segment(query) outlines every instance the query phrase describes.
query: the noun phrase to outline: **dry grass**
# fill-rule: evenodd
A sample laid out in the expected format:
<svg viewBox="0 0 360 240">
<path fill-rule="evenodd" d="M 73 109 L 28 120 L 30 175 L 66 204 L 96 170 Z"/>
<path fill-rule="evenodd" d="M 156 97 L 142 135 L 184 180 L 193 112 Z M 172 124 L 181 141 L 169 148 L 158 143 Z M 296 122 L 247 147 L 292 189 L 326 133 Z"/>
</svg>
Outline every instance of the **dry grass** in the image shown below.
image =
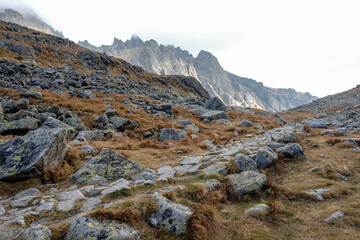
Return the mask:
<svg viewBox="0 0 360 240">
<path fill-rule="evenodd" d="M 122 222 L 127 223 L 133 226 L 135 226 L 138 222 L 142 220 L 142 216 L 140 212 L 133 207 L 113 207 L 115 208 L 100 209 L 90 212 L 90 215 L 96 218 L 104 220 L 116 220 Z"/>
<path fill-rule="evenodd" d="M 237 164 L 235 162 L 233 158 L 226 166 L 227 166 L 228 175 L 229 174 L 234 174 L 239 173 L 239 168 Z"/>
<path fill-rule="evenodd" d="M 199 240 L 208 239 L 214 236 L 220 229 L 220 224 L 219 217 L 216 210 L 213 206 L 209 205 L 201 205 L 199 208 L 195 209 L 189 220 L 187 233 L 186 238 L 190 240 Z"/>
<path fill-rule="evenodd" d="M 182 189 L 178 190 L 178 194 L 182 197 L 186 198 L 193 201 L 194 202 L 200 202 L 205 199 L 206 199 L 207 195 L 207 191 L 205 187 L 203 185 L 197 184 L 188 184 Z"/>
<path fill-rule="evenodd" d="M 68 229 L 70 225 L 70 223 L 65 221 L 52 225 L 54 226 L 49 227 L 49 228 L 51 232 L 51 240 L 62 240 L 64 239 Z"/>
</svg>

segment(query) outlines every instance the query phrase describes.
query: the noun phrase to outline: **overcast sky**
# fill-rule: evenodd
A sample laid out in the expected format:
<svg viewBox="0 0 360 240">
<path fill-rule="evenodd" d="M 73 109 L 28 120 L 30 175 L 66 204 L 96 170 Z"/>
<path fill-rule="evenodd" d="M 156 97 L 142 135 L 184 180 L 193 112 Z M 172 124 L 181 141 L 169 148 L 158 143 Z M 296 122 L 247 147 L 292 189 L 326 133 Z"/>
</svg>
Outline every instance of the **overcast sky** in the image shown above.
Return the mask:
<svg viewBox="0 0 360 240">
<path fill-rule="evenodd" d="M 359 29 L 360 17 L 360 0 L 224 0 L 220 1 L 204 0 L 183 0 L 179 1 L 159 0 L 103 0 L 99 1 L 87 0 L 0 0 L 0 3 L 11 6 L 25 4 L 32 8 L 38 15 L 55 28 L 62 31 L 64 36 L 76 42 L 85 39 L 95 45 L 112 44 L 114 37 L 125 40 L 136 34 L 144 40 L 155 39 L 158 43 L 175 45 L 187 50 L 195 56 L 203 49 L 212 53 L 217 57 L 223 68 L 240 76 L 251 78 L 262 82 L 267 86 L 277 88 L 294 88 L 299 91 L 308 92 L 319 97 L 347 90 L 360 84 L 360 33 Z"/>
</svg>

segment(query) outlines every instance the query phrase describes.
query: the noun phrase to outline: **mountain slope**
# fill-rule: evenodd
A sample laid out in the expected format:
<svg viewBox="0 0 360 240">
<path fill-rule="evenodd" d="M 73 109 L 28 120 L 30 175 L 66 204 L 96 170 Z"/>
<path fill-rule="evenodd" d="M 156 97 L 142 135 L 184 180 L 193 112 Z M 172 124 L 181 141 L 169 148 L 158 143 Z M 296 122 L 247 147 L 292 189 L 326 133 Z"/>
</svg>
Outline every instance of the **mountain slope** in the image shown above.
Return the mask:
<svg viewBox="0 0 360 240">
<path fill-rule="evenodd" d="M 64 38 L 64 37 L 61 32 L 56 30 L 52 27 L 50 26 L 37 16 L 36 14 L 29 10 L 29 13 L 23 14 L 15 10 L 11 9 L 7 9 L 1 10 L 1 7 L 0 10 L 0 20 L 1 20 L 18 24 L 38 31 Z"/>
<path fill-rule="evenodd" d="M 186 51 L 179 48 L 179 47 L 159 45 L 155 40 L 143 41 L 138 37 L 134 35 L 131 39 L 124 42 L 115 38 L 112 45 L 104 45 L 97 47 L 91 45 L 88 41 L 80 42 L 78 44 L 89 49 L 106 53 L 113 56 L 121 58 L 133 64 L 138 65 L 151 72 L 169 75 L 178 74 L 195 77 L 200 81 L 211 96 L 218 96 L 228 105 L 257 108 L 272 111 L 280 111 L 296 107 L 300 105 L 309 103 L 317 98 L 307 93 L 301 93 L 291 89 L 275 89 L 266 87 L 261 83 L 254 80 L 240 77 L 226 71 L 222 67 L 215 56 L 208 52 L 201 50 L 197 57 L 194 57 Z"/>
</svg>

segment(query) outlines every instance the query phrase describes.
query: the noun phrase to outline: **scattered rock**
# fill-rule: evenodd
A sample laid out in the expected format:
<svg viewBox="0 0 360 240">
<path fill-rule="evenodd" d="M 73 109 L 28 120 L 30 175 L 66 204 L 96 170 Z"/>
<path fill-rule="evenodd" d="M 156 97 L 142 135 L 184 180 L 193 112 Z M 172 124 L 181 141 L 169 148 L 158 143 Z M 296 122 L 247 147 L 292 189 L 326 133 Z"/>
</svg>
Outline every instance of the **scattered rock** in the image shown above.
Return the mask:
<svg viewBox="0 0 360 240">
<path fill-rule="evenodd" d="M 101 195 L 104 195 L 111 194 L 118 191 L 130 189 L 129 186 L 130 182 L 124 179 L 120 179 L 114 182 L 110 185 L 109 184 L 110 188 L 106 189 L 101 192 Z"/>
<path fill-rule="evenodd" d="M 39 225 L 35 226 L 33 226 L 29 228 L 28 228 L 22 233 L 20 238 L 26 240 L 50 240 L 51 238 L 51 232 L 47 227 Z"/>
<path fill-rule="evenodd" d="M 137 127 L 138 125 L 139 124 L 135 121 L 122 117 L 116 117 L 114 116 L 109 118 L 109 122 L 113 124 L 114 128 L 120 131 L 125 131 L 127 129 L 131 130 Z"/>
<path fill-rule="evenodd" d="M 76 117 L 70 117 L 72 118 L 67 118 L 64 120 L 64 124 L 65 123 L 70 126 L 74 128 L 77 131 L 82 131 L 86 130 L 86 128 L 84 124 L 80 118 Z"/>
<path fill-rule="evenodd" d="M 160 134 L 158 138 L 159 141 L 163 141 L 172 140 L 177 141 L 187 136 L 187 133 L 183 130 L 179 129 L 175 129 L 165 128 L 160 130 Z"/>
<path fill-rule="evenodd" d="M 201 116 L 201 118 L 203 121 L 207 121 L 209 122 L 213 120 L 222 119 L 229 119 L 229 115 L 224 111 L 209 111 L 205 113 Z"/>
<path fill-rule="evenodd" d="M 245 215 L 249 215 L 261 213 L 266 213 L 269 208 L 270 207 L 266 204 L 259 204 L 255 205 L 255 206 L 245 210 L 244 213 Z"/>
<path fill-rule="evenodd" d="M 74 128 L 54 118 L 50 116 L 48 116 L 43 125 L 49 128 L 62 128 L 66 129 L 67 133 L 67 139 L 73 140 L 77 133 L 77 132 Z"/>
<path fill-rule="evenodd" d="M 278 157 L 276 153 L 270 148 L 266 146 L 264 147 L 262 147 L 258 150 L 255 161 L 256 161 L 258 167 L 261 168 L 265 168 L 272 164 L 273 162 L 277 160 Z"/>
<path fill-rule="evenodd" d="M 238 166 L 239 172 L 240 173 L 246 171 L 254 171 L 258 172 L 257 164 L 256 161 L 242 154 L 236 154 L 235 158 L 234 159 L 235 164 Z"/>
<path fill-rule="evenodd" d="M 326 126 L 326 122 L 322 120 L 313 118 L 308 118 L 303 121 L 303 123 L 308 125 L 309 127 L 316 128 L 325 128 Z"/>
<path fill-rule="evenodd" d="M 215 97 L 211 98 L 207 101 L 206 102 L 204 106 L 204 108 L 210 110 L 215 110 L 224 111 L 226 110 L 226 106 L 218 97 Z"/>
<path fill-rule="evenodd" d="M 214 191 L 221 187 L 222 185 L 223 184 L 219 181 L 215 179 L 212 179 L 208 180 L 204 183 L 205 187 L 206 188 L 208 192 Z"/>
<path fill-rule="evenodd" d="M 325 222 L 332 222 L 337 219 L 338 219 L 344 216 L 344 213 L 342 211 L 338 211 L 332 214 L 327 218 L 323 221 Z"/>
<path fill-rule="evenodd" d="M 212 165 L 207 167 L 202 170 L 205 174 L 217 174 L 224 175 L 224 177 L 227 173 L 227 167 L 223 165 Z"/>
<path fill-rule="evenodd" d="M 252 122 L 250 120 L 246 119 L 242 119 L 238 124 L 240 126 L 250 127 L 253 126 Z"/>
<path fill-rule="evenodd" d="M 304 157 L 304 155 L 302 147 L 297 143 L 291 143 L 293 144 L 288 144 L 284 146 L 277 149 L 276 148 L 276 153 L 278 154 L 282 154 L 285 158 L 289 159 L 296 158 Z"/>
<path fill-rule="evenodd" d="M 71 200 L 75 201 L 79 199 L 83 199 L 86 197 L 78 190 L 73 190 L 71 191 L 61 192 L 59 196 L 59 201 L 62 201 Z"/>
<path fill-rule="evenodd" d="M 30 91 L 28 91 L 24 93 L 23 96 L 25 98 L 31 98 L 40 99 L 40 101 L 43 97 L 42 93 L 40 92 Z"/>
<path fill-rule="evenodd" d="M 267 179 L 265 175 L 254 171 L 246 171 L 239 174 L 232 174 L 227 176 L 231 183 L 235 193 L 240 196 L 245 194 L 252 193 L 259 193 Z"/>
<path fill-rule="evenodd" d="M 1 135 L 14 134 L 22 134 L 26 133 L 31 130 L 34 130 L 38 128 L 40 124 L 40 122 L 38 119 L 32 118 L 26 118 L 22 119 L 13 121 L 5 122 L 0 123 L 0 133 Z"/>
<path fill-rule="evenodd" d="M 57 211 L 62 212 L 67 212 L 72 211 L 75 207 L 75 201 L 73 200 L 66 200 L 64 201 L 60 201 L 57 206 L 56 209 Z"/>
<path fill-rule="evenodd" d="M 102 200 L 98 198 L 90 198 L 86 200 L 83 205 L 81 209 L 81 211 L 89 211 L 93 209 L 95 207 L 102 203 Z"/>
</svg>

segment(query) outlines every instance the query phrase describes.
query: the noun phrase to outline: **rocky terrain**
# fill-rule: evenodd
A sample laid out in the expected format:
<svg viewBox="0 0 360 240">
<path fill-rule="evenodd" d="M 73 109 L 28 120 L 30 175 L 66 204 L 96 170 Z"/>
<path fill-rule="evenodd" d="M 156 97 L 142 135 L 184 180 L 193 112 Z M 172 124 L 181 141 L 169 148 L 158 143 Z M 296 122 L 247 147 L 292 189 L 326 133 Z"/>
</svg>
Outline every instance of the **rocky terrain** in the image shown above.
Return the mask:
<svg viewBox="0 0 360 240">
<path fill-rule="evenodd" d="M 179 76 L 165 76 L 153 74 L 119 59 L 85 49 L 69 41 L 12 24 L 1 22 L 0 51 L 1 56 L 0 91 L 0 239 L 229 239 L 359 239 L 360 211 L 359 118 L 360 108 L 358 96 L 360 88 L 317 101 L 316 108 L 306 104 L 300 108 L 276 114 L 254 109 L 229 108 L 217 97 L 211 98 L 195 78 Z M 333 105 L 338 99 L 348 99 L 346 104 Z M 333 103 L 331 108 L 327 108 L 325 102 Z"/>
<path fill-rule="evenodd" d="M 298 92 L 293 89 L 277 89 L 266 87 L 261 83 L 251 79 L 240 77 L 223 69 L 215 56 L 208 52 L 201 50 L 197 57 L 194 57 L 185 50 L 180 49 L 179 47 L 159 45 L 155 40 L 143 41 L 138 37 L 134 35 L 131 39 L 124 42 L 115 38 L 112 45 L 103 45 L 99 47 L 95 47 L 87 41 L 79 42 L 78 44 L 89 49 L 100 52 L 104 52 L 109 55 L 121 58 L 131 63 L 142 67 L 148 71 L 160 74 L 171 75 L 175 74 L 194 77 L 199 80 L 211 96 L 218 96 L 226 105 L 233 106 L 248 107 L 261 109 L 274 112 L 290 109 L 300 105 L 306 104 L 317 98 L 310 94 Z"/>
<path fill-rule="evenodd" d="M 64 38 L 64 37 L 60 31 L 56 30 L 52 27 L 50 26 L 41 19 L 33 12 L 30 10 L 26 11 L 25 14 L 23 14 L 14 9 L 2 8 L 0 3 L 0 20 L 4 21 L 18 24 L 38 31 Z"/>
</svg>

